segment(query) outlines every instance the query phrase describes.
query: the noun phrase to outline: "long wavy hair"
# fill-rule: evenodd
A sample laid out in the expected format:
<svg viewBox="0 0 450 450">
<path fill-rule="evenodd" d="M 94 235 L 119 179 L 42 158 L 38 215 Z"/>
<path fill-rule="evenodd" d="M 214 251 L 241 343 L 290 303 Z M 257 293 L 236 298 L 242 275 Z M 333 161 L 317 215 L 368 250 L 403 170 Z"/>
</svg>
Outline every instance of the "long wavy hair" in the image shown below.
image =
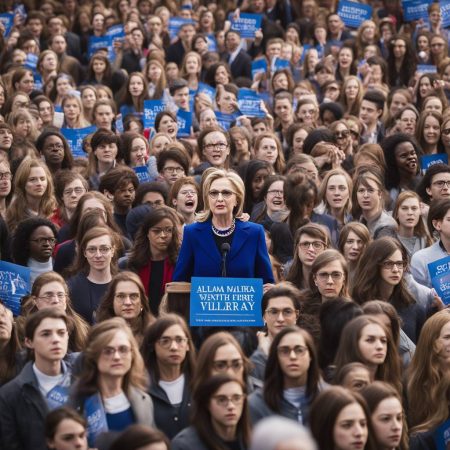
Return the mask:
<svg viewBox="0 0 450 450">
<path fill-rule="evenodd" d="M 17 331 L 17 326 L 13 318 L 13 313 L 0 301 L 0 308 L 8 317 L 12 324 L 11 336 L 7 343 L 2 348 L 0 352 L 1 357 L 0 360 L 0 386 L 14 378 L 17 374 L 17 359 L 16 354 L 20 351 L 21 347 Z"/>
<path fill-rule="evenodd" d="M 176 212 L 171 207 L 164 206 L 150 211 L 143 221 L 136 234 L 134 244 L 131 250 L 128 262 L 129 268 L 133 271 L 138 271 L 149 263 L 152 259 L 150 244 L 148 236 L 149 230 L 163 220 L 168 218 L 172 223 L 174 230 L 172 234 L 172 238 L 169 243 L 167 250 L 169 261 L 175 266 L 178 257 L 178 253 L 180 246 L 180 240 L 178 230 L 180 222 Z"/>
<path fill-rule="evenodd" d="M 403 261 L 408 262 L 407 250 L 396 239 L 389 237 L 382 237 L 370 243 L 359 260 L 353 282 L 352 298 L 357 303 L 362 304 L 370 300 L 378 299 L 382 299 L 389 302 L 398 309 L 416 303 L 416 302 L 409 290 L 404 275 L 398 284 L 394 287 L 393 292 L 390 298 L 383 298 L 381 291 L 381 279 L 380 275 L 381 269 L 381 264 L 397 250 L 401 252 Z"/>
<path fill-rule="evenodd" d="M 157 65 L 161 70 L 161 74 L 155 86 L 155 89 L 153 94 L 152 99 L 160 99 L 163 97 L 164 91 L 167 87 L 167 81 L 164 67 L 160 61 L 156 59 L 150 59 L 146 64 L 143 72 L 148 84 L 151 82 L 148 76 L 148 73 L 151 65 Z"/>
<path fill-rule="evenodd" d="M 133 72 L 129 74 L 128 80 L 123 86 L 123 87 L 118 95 L 117 105 L 131 105 L 135 107 L 136 112 L 143 112 L 144 108 L 144 100 L 149 100 L 150 98 L 148 91 L 148 85 L 146 77 L 140 72 Z M 129 88 L 132 77 L 138 77 L 142 80 L 143 84 L 143 92 L 136 99 L 130 94 Z"/>
<path fill-rule="evenodd" d="M 413 427 L 413 431 L 423 430 L 423 428 L 429 428 L 424 424 L 428 423 L 435 413 L 437 408 L 444 402 L 448 418 L 448 402 L 441 394 L 442 386 L 445 380 L 445 387 L 449 386 L 449 380 L 444 378 L 447 369 L 441 366 L 439 353 L 441 349 L 437 341 L 444 326 L 450 322 L 450 312 L 447 308 L 430 317 L 425 323 L 421 331 L 414 355 L 407 371 L 407 378 L 408 414 L 410 426 Z"/>
<path fill-rule="evenodd" d="M 78 116 L 74 127 L 72 128 L 82 128 L 86 127 L 90 125 L 89 121 L 86 119 L 84 111 L 84 107 L 82 103 L 81 99 L 79 95 L 72 93 L 68 93 L 62 100 L 61 105 L 64 111 L 64 109 L 65 103 L 70 100 L 74 100 L 77 104 L 79 108 L 80 111 Z"/>
<path fill-rule="evenodd" d="M 8 208 L 6 219 L 10 231 L 14 230 L 20 221 L 30 216 L 28 211 L 25 187 L 31 172 L 32 168 L 43 168 L 47 181 L 47 186 L 40 200 L 38 214 L 43 217 L 48 218 L 53 214 L 57 204 L 54 195 L 54 190 L 52 177 L 45 163 L 39 160 L 28 157 L 22 161 L 17 170 L 14 177 L 14 192 L 12 200 Z"/>
<path fill-rule="evenodd" d="M 111 342 L 117 332 L 121 331 L 127 335 L 131 349 L 131 356 L 132 360 L 130 369 L 123 379 L 122 384 L 122 388 L 126 394 L 132 387 L 140 389 L 145 391 L 148 385 L 148 381 L 145 375 L 145 369 L 143 360 L 137 343 L 130 328 L 122 318 L 116 317 L 95 325 L 92 327 L 88 336 L 88 344 L 84 351 L 83 366 L 77 382 L 74 389 L 75 396 L 88 396 L 94 394 L 100 390 L 99 378 L 100 374 L 97 365 L 103 349 Z"/>
<path fill-rule="evenodd" d="M 396 344 L 394 341 L 390 330 L 385 327 L 381 322 L 374 317 L 363 315 L 355 318 L 348 323 L 344 328 L 342 332 L 335 360 L 336 372 L 342 367 L 347 364 L 353 362 L 367 363 L 362 354 L 358 345 L 363 329 L 369 325 L 376 324 L 382 328 L 387 338 L 387 353 L 384 362 L 378 366 L 375 376 L 376 380 L 388 382 L 394 386 L 400 394 L 402 392 L 400 359 L 398 353 Z"/>
<path fill-rule="evenodd" d="M 312 336 L 307 331 L 296 326 L 291 326 L 282 329 L 274 338 L 271 344 L 267 361 L 264 379 L 263 397 L 270 409 L 277 413 L 281 413 L 281 406 L 285 387 L 284 380 L 284 376 L 279 359 L 278 352 L 278 347 L 282 339 L 287 335 L 292 333 L 299 334 L 304 338 L 308 351 L 310 359 L 310 363 L 307 372 L 306 390 L 305 392 L 310 404 L 319 392 L 320 372 L 318 364 L 318 356 Z"/>
<path fill-rule="evenodd" d="M 326 209 L 326 211 L 329 215 L 330 207 L 327 200 L 326 195 L 328 185 L 327 187 L 329 181 L 332 176 L 337 176 L 339 175 L 345 178 L 348 190 L 348 198 L 346 203 L 343 208 L 344 214 L 345 215 L 351 214 L 352 206 L 351 197 L 353 188 L 353 184 L 351 178 L 345 170 L 341 169 L 332 169 L 326 173 L 322 181 L 321 185 L 319 189 L 319 200 L 324 202 Z"/>
</svg>

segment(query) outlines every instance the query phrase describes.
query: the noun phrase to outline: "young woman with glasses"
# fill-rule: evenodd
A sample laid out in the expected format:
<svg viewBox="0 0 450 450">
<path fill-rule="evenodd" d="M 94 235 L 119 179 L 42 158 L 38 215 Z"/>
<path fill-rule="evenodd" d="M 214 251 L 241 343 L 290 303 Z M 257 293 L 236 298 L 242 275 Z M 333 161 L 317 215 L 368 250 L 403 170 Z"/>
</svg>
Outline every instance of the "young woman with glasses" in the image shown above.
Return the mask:
<svg viewBox="0 0 450 450">
<path fill-rule="evenodd" d="M 122 318 L 116 317 L 95 325 L 90 332 L 87 346 L 83 354 L 84 358 L 83 365 L 77 383 L 74 387 L 71 401 L 88 421 L 88 439 L 90 447 L 96 447 L 95 440 L 102 432 L 113 431 L 119 432 L 124 430 L 130 425 L 137 423 L 149 426 L 154 426 L 153 405 L 151 398 L 146 392 L 147 386 L 144 365 L 137 343 L 130 328 Z"/>
<path fill-rule="evenodd" d="M 380 299 L 391 303 L 396 309 L 403 322 L 403 329 L 411 340 L 416 343 L 425 319 L 425 308 L 415 300 L 408 288 L 405 276 L 408 265 L 408 255 L 404 247 L 396 239 L 385 237 L 376 240 L 369 244 L 361 258 L 354 279 L 352 294 L 353 300 L 360 304 L 373 299 Z"/>
<path fill-rule="evenodd" d="M 229 449 L 244 450 L 250 447 L 250 426 L 248 418 L 248 408 L 245 385 L 239 380 L 228 374 L 220 374 L 212 377 L 197 385 L 193 395 L 194 404 L 192 425 L 178 434 L 171 443 L 172 450 L 206 450 L 211 449 L 224 450 Z"/>
<path fill-rule="evenodd" d="M 151 381 L 149 392 L 155 407 L 155 425 L 171 439 L 183 429 L 189 426 L 191 410 L 191 387 L 193 380 L 193 373 L 195 369 L 196 353 L 188 326 L 182 318 L 175 314 L 167 314 L 157 319 L 147 330 L 142 345 L 143 358 Z"/>
<path fill-rule="evenodd" d="M 264 380 L 264 388 L 253 393 L 249 399 L 250 413 L 253 424 L 266 417 L 276 414 L 292 419 L 303 424 L 308 423 L 309 409 L 310 405 L 320 390 L 320 375 L 315 347 L 311 335 L 306 331 L 294 326 L 289 326 L 280 331 L 275 337 L 270 348 Z"/>
</svg>

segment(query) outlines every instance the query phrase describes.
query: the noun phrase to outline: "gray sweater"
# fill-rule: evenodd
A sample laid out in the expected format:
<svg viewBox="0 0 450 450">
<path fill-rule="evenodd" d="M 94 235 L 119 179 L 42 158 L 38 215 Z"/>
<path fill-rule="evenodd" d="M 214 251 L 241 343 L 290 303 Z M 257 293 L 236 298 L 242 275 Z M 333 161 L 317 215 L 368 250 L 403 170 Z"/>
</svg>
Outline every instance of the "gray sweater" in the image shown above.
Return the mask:
<svg viewBox="0 0 450 450">
<path fill-rule="evenodd" d="M 448 253 L 443 250 L 440 245 L 440 240 L 435 243 L 427 248 L 421 250 L 417 252 L 412 256 L 411 263 L 411 273 L 416 281 L 420 284 L 427 286 L 430 288 L 432 287 L 430 275 L 428 269 L 428 264 L 430 263 L 448 256 Z"/>
</svg>

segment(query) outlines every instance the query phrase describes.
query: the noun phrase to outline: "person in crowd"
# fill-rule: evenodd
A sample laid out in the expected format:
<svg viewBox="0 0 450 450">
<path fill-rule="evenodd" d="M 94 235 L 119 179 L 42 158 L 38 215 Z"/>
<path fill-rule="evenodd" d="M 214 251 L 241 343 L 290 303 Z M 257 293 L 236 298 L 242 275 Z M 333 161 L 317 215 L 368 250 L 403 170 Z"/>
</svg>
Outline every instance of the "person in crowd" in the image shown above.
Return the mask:
<svg viewBox="0 0 450 450">
<path fill-rule="evenodd" d="M 171 440 L 180 432 L 190 424 L 191 408 L 191 390 L 195 368 L 196 352 L 189 329 L 185 321 L 178 315 L 170 313 L 157 319 L 147 330 L 142 345 L 143 358 L 151 380 L 149 392 L 155 407 L 155 424 Z"/>
<path fill-rule="evenodd" d="M 427 206 L 434 200 L 438 200 L 450 197 L 450 168 L 447 164 L 437 163 L 430 167 L 429 168 L 424 175 L 416 191 L 421 199 L 424 210 L 424 216 L 426 216 L 428 212 Z M 434 231 L 430 228 L 428 232 L 432 233 Z"/>
<path fill-rule="evenodd" d="M 198 185 L 193 177 L 182 177 L 173 184 L 169 193 L 168 204 L 175 209 L 175 211 L 183 217 L 185 225 L 195 222 L 195 215 L 197 210 L 200 191 Z"/>
<path fill-rule="evenodd" d="M 70 401 L 83 415 L 90 425 L 88 429 L 88 441 L 90 446 L 94 446 L 97 439 L 103 432 L 114 431 L 119 432 L 124 430 L 130 425 L 137 423 L 149 426 L 154 426 L 154 410 L 152 400 L 146 392 L 147 386 L 143 360 L 139 351 L 138 345 L 130 328 L 122 318 L 116 317 L 95 325 L 91 330 L 89 335 L 88 344 L 83 353 L 83 366 L 71 393 Z"/>
<path fill-rule="evenodd" d="M 50 450 L 68 450 L 72 446 L 71 448 L 79 450 L 88 450 L 87 434 L 86 430 L 88 426 L 86 420 L 70 407 L 66 406 L 51 411 L 47 416 L 45 420 L 45 436 L 47 445 Z"/>
<path fill-rule="evenodd" d="M 69 321 L 64 312 L 59 309 L 46 308 L 35 313 L 28 318 L 25 328 L 26 346 L 33 351 L 33 360 L 29 361 L 18 375 L 0 389 L 0 425 L 2 430 L 0 443 L 4 449 L 47 450 L 44 430 L 45 417 L 50 411 L 67 403 L 72 382 L 71 367 L 67 365 L 63 359 L 67 352 L 68 344 L 68 331 Z"/>
<path fill-rule="evenodd" d="M 359 392 L 367 386 L 371 384 L 370 373 L 369 368 L 365 365 L 361 363 L 357 362 L 353 362 L 345 365 L 337 372 L 334 378 L 335 384 L 343 387 L 349 390 L 355 392 Z"/>
<path fill-rule="evenodd" d="M 149 426 L 138 424 L 131 425 L 117 437 L 110 446 L 110 450 L 121 450 L 126 447 L 129 450 L 138 450 L 145 448 L 152 450 L 152 448 L 160 450 L 170 450 L 170 444 L 169 440 L 165 434 L 157 429 L 148 427 Z"/>
<path fill-rule="evenodd" d="M 105 226 L 97 226 L 87 231 L 82 238 L 80 244 L 73 266 L 72 271 L 75 275 L 69 278 L 67 282 L 75 311 L 78 313 L 90 324 L 94 323 L 95 319 L 94 315 L 112 280 L 114 274 L 117 272 L 116 249 L 119 245 L 117 235 L 110 229 Z"/>
<path fill-rule="evenodd" d="M 220 276 L 262 278 L 264 283 L 273 283 L 273 277 L 266 247 L 263 227 L 249 222 L 244 222 L 239 219 L 242 213 L 245 192 L 243 182 L 237 174 L 216 169 L 209 172 L 206 176 L 203 183 L 203 197 L 204 209 L 203 213 L 198 215 L 197 222 L 184 228 L 183 239 L 173 278 L 174 281 L 189 281 L 192 276 Z M 225 264 L 222 263 L 224 250 L 228 248 Z"/>
<path fill-rule="evenodd" d="M 14 378 L 17 374 L 19 370 L 19 362 L 17 356 L 21 348 L 21 344 L 19 340 L 17 329 L 17 325 L 14 319 L 12 311 L 3 304 L 3 302 L 0 302 L 0 356 L 0 387 L 2 386 Z"/>
<path fill-rule="evenodd" d="M 334 386 L 320 393 L 312 405 L 310 413 L 310 425 L 312 434 L 318 445 L 319 450 L 337 449 L 342 450 L 350 450 L 353 448 L 358 448 L 366 450 L 373 450 L 378 448 L 375 443 L 372 427 L 370 420 L 370 412 L 364 399 L 359 393 L 350 391 L 339 386 Z"/>
<path fill-rule="evenodd" d="M 270 347 L 265 373 L 263 390 L 257 390 L 249 398 L 250 413 L 253 424 L 265 417 L 276 414 L 295 420 L 303 424 L 309 423 L 309 408 L 320 390 L 320 375 L 315 347 L 311 335 L 306 331 L 294 326 L 289 326 L 282 329 L 274 338 Z"/>
<path fill-rule="evenodd" d="M 150 312 L 149 302 L 145 293 L 145 290 L 140 279 L 135 273 L 127 271 L 123 271 L 114 276 L 96 312 L 96 321 L 99 323 L 114 317 L 122 317 L 130 327 L 137 342 L 141 343 L 148 327 L 155 319 Z"/>
<path fill-rule="evenodd" d="M 172 450 L 186 450 L 194 448 L 201 450 L 212 448 L 233 448 L 244 450 L 248 448 L 250 441 L 250 426 L 248 416 L 248 402 L 245 385 L 238 378 L 225 373 L 212 376 L 198 384 L 193 394 L 193 418 L 192 425 L 182 431 L 172 440 L 171 445 Z"/>
</svg>

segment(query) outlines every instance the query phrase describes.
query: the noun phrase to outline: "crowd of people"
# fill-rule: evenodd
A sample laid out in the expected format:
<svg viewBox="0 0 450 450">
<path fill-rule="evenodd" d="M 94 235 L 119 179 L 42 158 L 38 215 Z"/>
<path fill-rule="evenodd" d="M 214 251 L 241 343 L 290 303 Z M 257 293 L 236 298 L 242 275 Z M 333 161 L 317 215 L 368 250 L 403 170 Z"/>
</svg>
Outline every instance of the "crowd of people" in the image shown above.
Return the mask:
<svg viewBox="0 0 450 450">
<path fill-rule="evenodd" d="M 18 305 L 11 302 L 6 286 L 0 295 L 0 450 L 164 450 L 439 450 L 450 446 L 450 315 L 448 291 L 450 240 L 450 65 L 447 14 L 439 2 L 428 2 L 421 17 L 409 17 L 407 2 L 375 0 L 356 2 L 371 6 L 371 18 L 350 29 L 336 0 L 27 0 L 3 0 L 0 5 L 0 260 L 27 268 L 31 286 Z M 264 284 L 259 306 L 264 327 L 189 326 L 191 277 L 258 279 Z M 243 37 L 237 25 L 246 14 L 258 15 L 262 25 Z"/>
</svg>

